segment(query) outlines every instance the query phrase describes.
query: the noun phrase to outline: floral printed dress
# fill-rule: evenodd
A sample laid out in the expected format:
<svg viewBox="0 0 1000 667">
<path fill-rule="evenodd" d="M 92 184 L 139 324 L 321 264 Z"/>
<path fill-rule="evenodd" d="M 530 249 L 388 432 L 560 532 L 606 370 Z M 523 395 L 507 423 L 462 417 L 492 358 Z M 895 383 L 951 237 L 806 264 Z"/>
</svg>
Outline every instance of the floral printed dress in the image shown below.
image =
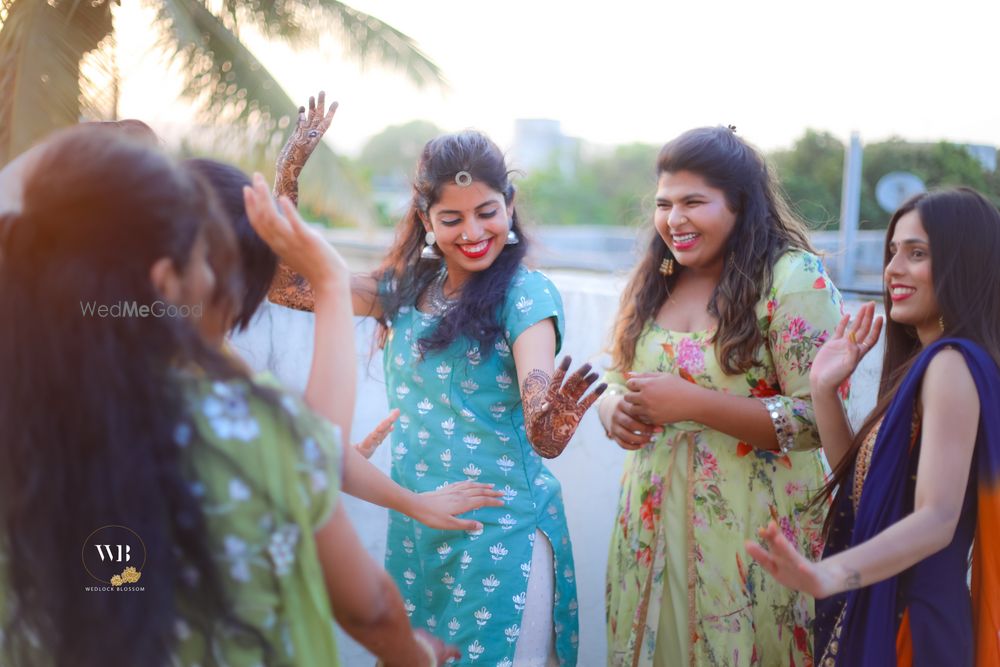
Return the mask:
<svg viewBox="0 0 1000 667">
<path fill-rule="evenodd" d="M 427 528 L 399 513 L 390 512 L 385 568 L 395 579 L 414 627 L 421 627 L 463 651 L 459 664 L 511 667 L 522 621 L 536 531 L 541 530 L 553 547 L 555 598 L 553 616 L 558 656 L 562 665 L 575 665 L 578 641 L 575 575 L 560 486 L 528 442 L 512 349 L 517 336 L 534 324 L 552 317 L 557 329 L 557 352 L 562 335 L 563 317 L 561 297 L 549 278 L 521 267 L 514 276 L 501 315 L 505 334 L 491 350 L 480 350 L 477 344 L 462 337 L 445 350 L 420 354 L 418 340 L 432 331 L 439 318 L 410 307 L 401 309 L 393 321 L 384 352 L 386 387 L 390 406 L 401 410 L 398 427 L 392 434 L 392 478 L 414 492 L 431 491 L 464 480 L 492 483 L 503 492 L 504 506 L 482 508 L 464 515 L 485 525 L 480 531 L 444 531 Z"/>
<path fill-rule="evenodd" d="M 266 664 L 297 667 L 337 665 L 337 653 L 332 615 L 313 533 L 331 517 L 340 489 L 343 452 L 338 429 L 312 412 L 299 399 L 280 393 L 272 379 L 259 377 L 260 385 L 239 379 L 225 382 L 192 379 L 187 396 L 189 419 L 176 427 L 175 438 L 195 496 L 200 500 L 208 528 L 210 546 L 224 590 L 232 602 L 235 615 L 269 643 L 271 655 Z M 208 642 L 197 629 L 202 612 L 182 594 L 177 598 L 181 618 L 176 625 L 177 644 L 172 665 L 256 666 L 265 664 L 265 652 L 258 639 L 219 626 Z M 198 586 L 196 571 L 183 567 L 180 579 L 190 586 Z"/>
<path fill-rule="evenodd" d="M 808 597 L 782 587 L 746 554 L 745 540 L 757 539 L 757 530 L 775 518 L 791 541 L 814 559 L 822 552 L 821 529 L 825 507 L 809 508 L 809 500 L 825 479 L 809 391 L 808 373 L 815 354 L 838 323 L 842 310 L 841 298 L 815 255 L 790 250 L 775 264 L 773 286 L 756 307 L 766 344 L 757 351 L 760 365 L 743 374 L 726 375 L 719 366 L 709 332 L 682 333 L 664 330 L 651 321 L 639 338 L 633 371 L 674 373 L 704 387 L 740 396 L 772 398 L 781 404 L 773 410 L 791 424 L 794 447 L 788 455 L 763 451 L 692 421 L 667 425 L 663 434 L 649 446 L 627 454 L 608 565 L 607 604 L 610 664 L 616 666 L 812 666 L 811 631 L 813 604 Z M 623 384 L 622 374 L 608 373 L 608 382 Z"/>
</svg>

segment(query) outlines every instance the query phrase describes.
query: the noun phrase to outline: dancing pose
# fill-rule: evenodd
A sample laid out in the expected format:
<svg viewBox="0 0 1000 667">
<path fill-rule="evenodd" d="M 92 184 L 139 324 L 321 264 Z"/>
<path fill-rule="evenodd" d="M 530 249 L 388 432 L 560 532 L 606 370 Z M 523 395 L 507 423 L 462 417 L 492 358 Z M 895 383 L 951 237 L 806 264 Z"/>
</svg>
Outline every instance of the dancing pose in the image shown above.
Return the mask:
<svg viewBox="0 0 1000 667">
<path fill-rule="evenodd" d="M 810 495 L 822 484 L 823 472 L 807 377 L 812 359 L 840 318 L 841 302 L 818 257 L 811 252 L 805 229 L 789 212 L 761 155 L 728 128 L 693 129 L 665 145 L 658 156 L 656 204 L 650 245 L 624 292 L 613 338 L 614 370 L 606 375 L 610 388 L 598 410 L 609 437 L 628 451 L 609 558 L 607 586 L 609 661 L 614 665 L 810 665 L 811 600 L 771 583 L 758 566 L 744 556 L 744 540 L 772 516 L 801 548 L 816 555 L 820 551 L 822 509 L 809 507 Z"/>
<path fill-rule="evenodd" d="M 835 391 L 878 340 L 883 319 L 874 317 L 874 304 L 864 305 L 852 325 L 846 316 L 816 358 L 810 376 L 823 447 L 836 472 L 824 495 L 835 497 L 827 521 L 828 541 L 821 561 L 803 557 L 773 523 L 761 530 L 764 546 L 751 541 L 746 548 L 780 583 L 818 598 L 815 642 L 818 665 L 861 667 L 900 665 L 1000 666 L 1000 419 L 996 407 L 1000 391 L 1000 291 L 995 280 L 983 280 L 1000 266 L 1000 212 L 977 192 L 962 188 L 915 196 L 895 213 L 889 224 L 885 248 L 884 292 L 887 314 L 885 352 L 877 405 L 855 434 L 847 421 Z M 972 552 L 971 602 L 967 582 L 970 548 Z"/>
<path fill-rule="evenodd" d="M 398 227 L 396 241 L 382 266 L 372 274 L 353 277 L 354 314 L 378 318 L 384 347 L 386 387 L 390 404 L 402 411 L 393 443 L 392 477 L 406 488 L 425 491 L 468 479 L 492 483 L 503 492 L 504 507 L 479 509 L 473 514 L 483 527 L 457 534 L 427 529 L 394 512 L 390 516 L 386 563 L 402 590 L 413 622 L 462 648 L 465 664 L 576 664 L 577 626 L 574 569 L 559 485 L 540 458 L 557 456 L 566 447 L 582 416 L 604 387 L 583 396 L 597 377 L 586 365 L 568 376 L 569 360 L 554 368 L 562 337 L 563 317 L 560 294 L 545 276 L 522 266 L 527 244 L 514 205 L 514 189 L 500 149 L 482 133 L 466 132 L 437 138 L 426 145 L 418 163 L 411 208 Z M 270 294 L 273 301 L 309 309 L 312 299 L 303 282 L 290 273 L 290 279 Z M 279 161 L 279 182 L 302 165 Z M 281 255 L 281 239 L 271 239 Z M 324 115 L 321 105 L 312 118 Z"/>
</svg>

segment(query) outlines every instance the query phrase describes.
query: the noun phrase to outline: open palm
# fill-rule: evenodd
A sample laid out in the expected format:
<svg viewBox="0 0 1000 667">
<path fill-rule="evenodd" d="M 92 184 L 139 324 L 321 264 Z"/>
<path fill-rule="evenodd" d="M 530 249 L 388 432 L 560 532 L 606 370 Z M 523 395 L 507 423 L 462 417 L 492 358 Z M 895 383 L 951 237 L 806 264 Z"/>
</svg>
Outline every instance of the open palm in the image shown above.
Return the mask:
<svg viewBox="0 0 1000 667">
<path fill-rule="evenodd" d="M 814 358 L 810 373 L 810 381 L 813 386 L 828 389 L 836 389 L 852 374 L 863 357 L 873 348 L 879 337 L 883 323 L 883 317 L 874 317 L 875 305 L 873 301 L 862 305 L 852 323 L 848 314 L 842 318 L 833 335 L 822 347 Z"/>
</svg>

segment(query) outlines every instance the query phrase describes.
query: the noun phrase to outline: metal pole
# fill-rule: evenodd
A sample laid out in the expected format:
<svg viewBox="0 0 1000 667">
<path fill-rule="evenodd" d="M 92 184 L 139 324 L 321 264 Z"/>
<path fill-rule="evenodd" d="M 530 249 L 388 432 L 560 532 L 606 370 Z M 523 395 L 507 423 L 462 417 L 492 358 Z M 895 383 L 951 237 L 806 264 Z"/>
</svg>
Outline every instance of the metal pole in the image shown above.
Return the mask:
<svg viewBox="0 0 1000 667">
<path fill-rule="evenodd" d="M 843 289 L 854 287 L 856 268 L 856 243 L 860 212 L 862 161 L 863 151 L 859 133 L 852 132 L 849 144 L 846 149 L 843 178 L 841 209 L 839 255 L 838 260 L 838 281 Z"/>
</svg>

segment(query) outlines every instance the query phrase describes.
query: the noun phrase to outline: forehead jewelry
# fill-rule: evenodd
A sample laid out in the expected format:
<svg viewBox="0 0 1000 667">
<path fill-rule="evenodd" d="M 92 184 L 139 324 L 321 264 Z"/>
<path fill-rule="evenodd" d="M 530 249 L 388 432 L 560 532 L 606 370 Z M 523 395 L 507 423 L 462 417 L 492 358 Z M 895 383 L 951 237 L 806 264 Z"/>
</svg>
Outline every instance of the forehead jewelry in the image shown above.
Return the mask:
<svg viewBox="0 0 1000 667">
<path fill-rule="evenodd" d="M 471 185 L 473 181 L 473 176 L 467 171 L 463 170 L 458 172 L 457 172 L 454 179 L 457 185 L 464 187 Z"/>
</svg>

